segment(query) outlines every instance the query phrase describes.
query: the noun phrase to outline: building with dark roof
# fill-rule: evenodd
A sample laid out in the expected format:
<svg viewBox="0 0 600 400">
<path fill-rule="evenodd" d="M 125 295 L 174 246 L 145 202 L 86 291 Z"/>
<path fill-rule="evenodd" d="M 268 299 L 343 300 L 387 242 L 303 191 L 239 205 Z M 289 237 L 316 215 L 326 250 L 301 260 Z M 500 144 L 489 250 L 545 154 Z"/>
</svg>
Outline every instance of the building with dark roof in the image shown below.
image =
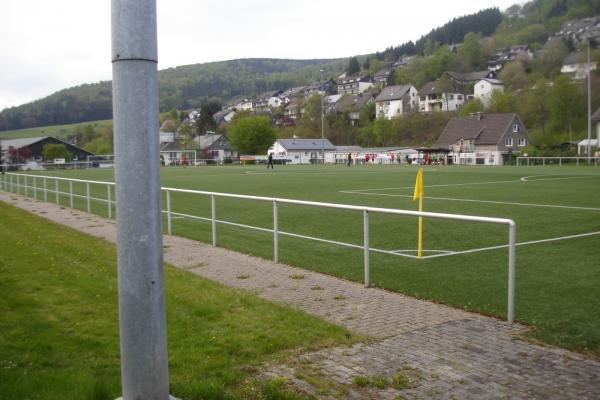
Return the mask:
<svg viewBox="0 0 600 400">
<path fill-rule="evenodd" d="M 452 150 L 453 163 L 469 164 L 501 165 L 505 163 L 509 153 L 518 153 L 525 146 L 531 143 L 526 130 L 518 115 L 514 113 L 498 114 L 491 114 L 477 113 L 467 117 L 453 117 L 446 126 L 433 147 Z"/>
<path fill-rule="evenodd" d="M 357 76 L 347 77 L 343 79 L 338 82 L 338 94 L 356 94 L 364 92 L 373 86 L 374 81 L 372 75 L 363 75 L 361 76 Z"/>
<path fill-rule="evenodd" d="M 327 139 L 313 138 L 315 139 L 299 139 L 293 138 L 291 139 L 279 139 L 269 148 L 268 152 L 269 154 L 273 153 L 274 156 L 285 156 L 289 163 L 294 164 L 311 164 L 319 162 L 322 158 L 321 151 L 331 151 L 335 150 L 335 146 Z"/>
<path fill-rule="evenodd" d="M 48 144 L 61 144 L 65 146 L 68 152 L 72 153 L 73 160 L 86 161 L 88 157 L 95 154 L 57 138 L 50 136 L 13 139 L 0 139 L 0 146 L 2 153 L 2 159 L 7 163 L 23 163 L 31 161 L 43 161 L 43 148 Z"/>
<path fill-rule="evenodd" d="M 375 88 L 372 88 L 363 93 L 353 95 L 347 94 L 343 95 L 337 102 L 335 106 L 335 111 L 338 112 L 343 113 L 347 112 L 352 125 L 356 125 L 360 118 L 361 109 L 365 106 L 375 101 L 377 94 L 379 94 L 379 90 Z"/>
<path fill-rule="evenodd" d="M 451 111 L 455 111 L 459 109 L 464 105 L 466 98 L 464 94 L 460 92 L 454 87 L 451 91 L 440 93 L 438 93 L 437 87 L 439 81 L 431 81 L 428 82 L 420 88 L 418 93 L 419 97 L 419 111 L 423 112 L 444 111 L 444 112 Z"/>
<path fill-rule="evenodd" d="M 413 85 L 395 85 L 384 88 L 375 100 L 376 106 L 376 114 L 378 118 L 383 118 L 390 119 L 398 115 L 400 115 L 417 110 L 418 104 L 418 91 Z"/>
</svg>

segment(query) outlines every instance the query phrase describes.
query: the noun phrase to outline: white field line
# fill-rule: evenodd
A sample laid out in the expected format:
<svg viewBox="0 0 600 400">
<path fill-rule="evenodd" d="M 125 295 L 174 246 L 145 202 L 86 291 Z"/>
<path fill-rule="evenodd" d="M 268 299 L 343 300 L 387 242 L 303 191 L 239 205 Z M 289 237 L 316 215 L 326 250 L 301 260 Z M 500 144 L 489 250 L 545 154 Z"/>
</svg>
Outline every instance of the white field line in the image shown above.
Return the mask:
<svg viewBox="0 0 600 400">
<path fill-rule="evenodd" d="M 408 249 L 392 250 L 387 250 L 375 248 L 370 248 L 369 251 L 414 259 L 429 259 L 464 254 L 486 251 L 510 247 L 507 243 L 506 245 L 500 245 L 461 251 L 439 250 L 423 250 L 423 252 L 439 252 L 442 254 L 435 254 L 427 256 L 418 257 L 414 255 L 403 253 L 404 252 L 416 252 L 417 250 Z M 282 231 L 278 231 L 280 235 L 293 237 L 352 248 L 363 250 L 364 246 L 354 244 L 319 238 Z M 522 246 L 564 240 L 600 235 L 600 231 L 586 233 L 545 239 L 516 243 L 515 246 Z M 217 223 L 266 232 L 272 233 L 273 229 L 258 227 L 221 220 L 216 220 Z M 177 219 L 184 218 L 188 218 L 210 222 L 211 218 L 202 217 L 181 213 L 171 212 L 171 214 L 178 217 Z"/>
<path fill-rule="evenodd" d="M 497 181 L 475 182 L 431 185 L 425 185 L 429 188 L 436 187 L 471 186 L 472 185 L 483 185 L 505 183 L 513 183 L 532 182 L 552 180 L 582 179 L 589 178 L 594 178 L 598 176 L 573 176 L 557 178 L 528 179 L 536 177 L 553 176 L 551 175 L 535 175 L 533 176 L 528 176 L 517 179 Z M 350 193 L 348 194 L 356 193 L 378 191 L 410 189 L 414 189 L 414 185 L 410 186 L 381 188 L 361 189 L 355 189 L 343 191 L 339 193 Z"/>
<path fill-rule="evenodd" d="M 593 236 L 600 235 L 600 231 L 586 233 L 552 238 L 531 241 L 523 242 L 516 243 L 515 246 L 523 246 L 535 244 L 545 243 L 564 240 L 568 240 L 577 238 Z M 438 254 L 427 256 L 421 257 L 424 259 L 436 258 L 455 255 L 472 253 L 505 248 L 510 247 L 507 243 L 506 245 L 501 245 L 482 248 L 466 250 L 462 251 L 457 251 L 445 254 Z"/>
<path fill-rule="evenodd" d="M 555 208 L 579 210 L 594 211 L 600 211 L 600 208 L 558 205 L 547 204 L 525 203 L 484 200 L 466 199 L 454 198 L 438 197 L 424 196 L 424 199 L 440 200 L 449 201 L 466 202 L 485 203 L 490 204 L 511 205 L 529 207 Z M 412 198 L 414 195 L 409 195 L 376 193 L 341 191 L 340 193 L 375 196 L 396 197 Z"/>
</svg>

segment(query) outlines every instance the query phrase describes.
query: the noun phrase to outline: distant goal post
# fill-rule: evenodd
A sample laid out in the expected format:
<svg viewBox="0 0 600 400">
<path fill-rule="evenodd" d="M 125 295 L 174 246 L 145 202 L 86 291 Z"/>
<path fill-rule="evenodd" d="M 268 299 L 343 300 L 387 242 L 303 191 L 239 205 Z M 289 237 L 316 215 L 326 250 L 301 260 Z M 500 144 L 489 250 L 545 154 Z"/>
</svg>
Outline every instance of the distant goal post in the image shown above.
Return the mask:
<svg viewBox="0 0 600 400">
<path fill-rule="evenodd" d="M 586 166 L 590 165 L 597 166 L 600 164 L 600 157 L 517 157 L 517 166 Z"/>
</svg>

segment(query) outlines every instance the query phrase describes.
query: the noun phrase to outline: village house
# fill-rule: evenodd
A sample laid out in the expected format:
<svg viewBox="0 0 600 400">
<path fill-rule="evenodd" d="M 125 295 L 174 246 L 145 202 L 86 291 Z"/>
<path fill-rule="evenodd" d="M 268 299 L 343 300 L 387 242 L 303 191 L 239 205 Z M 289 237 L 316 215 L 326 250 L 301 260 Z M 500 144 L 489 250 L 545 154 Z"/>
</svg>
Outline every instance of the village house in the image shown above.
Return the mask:
<svg viewBox="0 0 600 400">
<path fill-rule="evenodd" d="M 456 111 L 464 105 L 465 101 L 465 95 L 454 90 L 451 92 L 446 92 L 438 94 L 437 86 L 439 81 L 432 81 L 425 84 L 419 91 L 419 112 L 448 111 Z"/>
<path fill-rule="evenodd" d="M 304 95 L 305 99 L 310 98 L 313 94 L 323 95 L 327 93 L 335 93 L 337 90 L 337 86 L 336 82 L 331 79 L 328 80 L 314 83 L 304 88 Z"/>
<path fill-rule="evenodd" d="M 383 118 L 390 119 L 398 115 L 409 113 L 407 112 L 417 111 L 418 105 L 418 91 L 413 85 L 397 85 L 385 87 L 375 100 L 376 106 L 376 116 L 379 118 Z"/>
<path fill-rule="evenodd" d="M 374 83 L 378 85 L 378 86 L 382 88 L 388 85 L 388 82 L 393 73 L 394 69 L 390 66 L 382 69 L 376 73 L 374 75 Z"/>
<path fill-rule="evenodd" d="M 295 120 L 301 116 L 304 112 L 303 108 L 305 101 L 303 97 L 295 97 L 285 106 L 284 111 L 284 117 Z"/>
<path fill-rule="evenodd" d="M 335 146 L 327 139 L 299 139 L 294 138 L 290 139 L 279 139 L 268 149 L 268 153 L 278 157 L 284 157 L 287 163 L 294 164 L 312 164 L 321 162 L 323 156 L 321 153 L 323 148 L 326 152 L 335 150 Z"/>
<path fill-rule="evenodd" d="M 484 78 L 476 83 L 474 87 L 474 98 L 480 100 L 484 106 L 484 107 L 488 107 L 490 103 L 493 91 L 504 91 L 504 87 L 501 81 L 494 79 L 488 78 Z"/>
<path fill-rule="evenodd" d="M 342 96 L 336 105 L 335 111 L 341 113 L 347 112 L 352 126 L 356 126 L 360 118 L 360 113 L 362 108 L 370 103 L 374 102 L 379 90 L 374 88 L 362 93 L 352 95 L 348 94 Z"/>
<path fill-rule="evenodd" d="M 446 73 L 450 79 L 454 84 L 456 90 L 460 93 L 472 93 L 475 83 L 483 79 L 489 78 L 494 80 L 496 77 L 496 73 L 493 71 L 486 70 L 482 71 L 478 71 L 466 73 L 453 72 L 451 71 Z"/>
<path fill-rule="evenodd" d="M 230 123 L 233 119 L 236 113 L 235 109 L 225 109 L 218 112 L 213 115 L 213 118 L 217 127 L 221 127 L 222 125 Z"/>
<path fill-rule="evenodd" d="M 50 136 L 43 136 L 41 137 L 10 139 L 0 139 L 0 148 L 2 152 L 0 158 L 9 164 L 19 163 L 38 162 L 43 161 L 43 151 L 45 145 L 52 144 L 59 144 L 64 145 L 66 149 L 72 156 L 72 160 L 77 161 L 86 161 L 88 157 L 95 154 L 57 138 Z"/>
<path fill-rule="evenodd" d="M 518 60 L 521 61 L 527 61 L 532 60 L 534 55 L 528 45 L 515 45 L 500 49 L 493 55 L 492 55 L 488 61 L 488 70 L 496 72 L 500 71 L 504 65 L 512 61 Z"/>
<path fill-rule="evenodd" d="M 476 113 L 466 117 L 453 117 L 446 126 L 434 146 L 434 147 L 451 150 L 449 161 L 455 164 L 478 165 L 503 165 L 511 154 L 518 153 L 531 142 L 526 130 L 518 115 L 513 113 L 495 114 Z"/>
<path fill-rule="evenodd" d="M 270 112 L 274 108 L 278 108 L 283 104 L 283 100 L 279 97 L 282 93 L 282 91 L 275 91 L 273 92 L 265 93 L 257 98 L 253 103 L 253 108 L 256 113 L 266 113 Z"/>
<path fill-rule="evenodd" d="M 563 65 L 561 69 L 561 73 L 573 75 L 573 79 L 580 80 L 587 78 L 587 72 L 588 65 L 586 52 L 581 51 L 579 52 L 573 52 L 568 55 L 563 62 Z M 597 61 L 591 61 L 589 67 L 591 72 L 597 69 Z"/>
<path fill-rule="evenodd" d="M 364 75 L 360 76 L 347 77 L 341 80 L 338 84 L 338 94 L 356 94 L 364 92 L 373 86 L 373 77 L 370 75 Z"/>
<path fill-rule="evenodd" d="M 237 152 L 232 149 L 230 145 L 229 140 L 226 135 L 219 134 L 212 132 L 207 132 L 207 134 L 195 137 L 194 140 L 197 144 L 197 146 L 200 151 L 200 158 L 215 160 L 219 165 L 228 159 L 237 159 L 238 155 Z"/>
</svg>

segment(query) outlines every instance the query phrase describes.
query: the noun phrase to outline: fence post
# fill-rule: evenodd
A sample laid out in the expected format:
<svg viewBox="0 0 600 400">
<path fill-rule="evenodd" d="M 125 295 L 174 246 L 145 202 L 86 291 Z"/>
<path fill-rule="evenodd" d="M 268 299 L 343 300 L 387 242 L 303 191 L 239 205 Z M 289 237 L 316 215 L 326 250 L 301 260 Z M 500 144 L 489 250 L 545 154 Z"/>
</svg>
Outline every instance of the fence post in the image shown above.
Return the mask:
<svg viewBox="0 0 600 400">
<path fill-rule="evenodd" d="M 216 230 L 216 211 L 215 196 L 211 194 L 211 208 L 212 228 L 212 245 L 215 246 L 217 245 Z"/>
<path fill-rule="evenodd" d="M 171 207 L 171 202 L 170 191 L 166 189 L 166 193 L 167 213 L 167 226 L 168 234 L 172 236 L 172 226 Z"/>
<path fill-rule="evenodd" d="M 509 260 L 508 283 L 508 306 L 507 319 L 509 323 L 513 323 L 515 315 L 515 268 L 515 252 L 516 230 L 516 225 L 513 220 L 509 225 Z"/>
<path fill-rule="evenodd" d="M 16 175 L 16 179 L 17 193 L 18 194 L 20 195 L 21 190 L 20 189 L 20 182 L 19 175 Z"/>
<path fill-rule="evenodd" d="M 36 201 L 37 199 L 37 181 L 36 177 L 32 177 L 33 183 L 33 197 Z"/>
<path fill-rule="evenodd" d="M 273 229 L 274 251 L 274 262 L 278 264 L 278 206 L 276 201 L 274 199 L 273 204 Z"/>
<path fill-rule="evenodd" d="M 44 198 L 44 202 L 47 202 L 47 179 L 45 176 L 43 179 L 43 184 Z"/>
<path fill-rule="evenodd" d="M 73 193 L 73 182 L 71 181 L 69 181 L 69 188 L 70 204 L 70 208 L 74 208 Z"/>
<path fill-rule="evenodd" d="M 370 276 L 369 253 L 369 219 L 367 210 L 363 210 L 364 246 L 364 285 L 367 289 L 370 285 Z"/>
<path fill-rule="evenodd" d="M 55 180 L 55 200 L 57 205 L 60 205 L 60 199 L 59 182 L 57 178 Z"/>
<path fill-rule="evenodd" d="M 111 193 L 111 189 L 110 184 L 107 184 L 107 194 L 108 212 L 108 218 L 111 219 L 112 219 L 112 210 Z"/>
<path fill-rule="evenodd" d="M 28 197 L 28 183 L 27 176 L 24 176 L 24 193 L 25 197 Z"/>
<path fill-rule="evenodd" d="M 559 166 L 562 166 L 562 157 L 559 157 Z"/>
<path fill-rule="evenodd" d="M 86 184 L 86 194 L 87 208 L 87 212 L 90 213 L 91 213 L 91 208 L 90 191 L 90 185 L 88 181 Z"/>
<path fill-rule="evenodd" d="M 10 175 L 10 191 L 13 192 L 14 192 L 13 177 L 13 175 Z"/>
</svg>

